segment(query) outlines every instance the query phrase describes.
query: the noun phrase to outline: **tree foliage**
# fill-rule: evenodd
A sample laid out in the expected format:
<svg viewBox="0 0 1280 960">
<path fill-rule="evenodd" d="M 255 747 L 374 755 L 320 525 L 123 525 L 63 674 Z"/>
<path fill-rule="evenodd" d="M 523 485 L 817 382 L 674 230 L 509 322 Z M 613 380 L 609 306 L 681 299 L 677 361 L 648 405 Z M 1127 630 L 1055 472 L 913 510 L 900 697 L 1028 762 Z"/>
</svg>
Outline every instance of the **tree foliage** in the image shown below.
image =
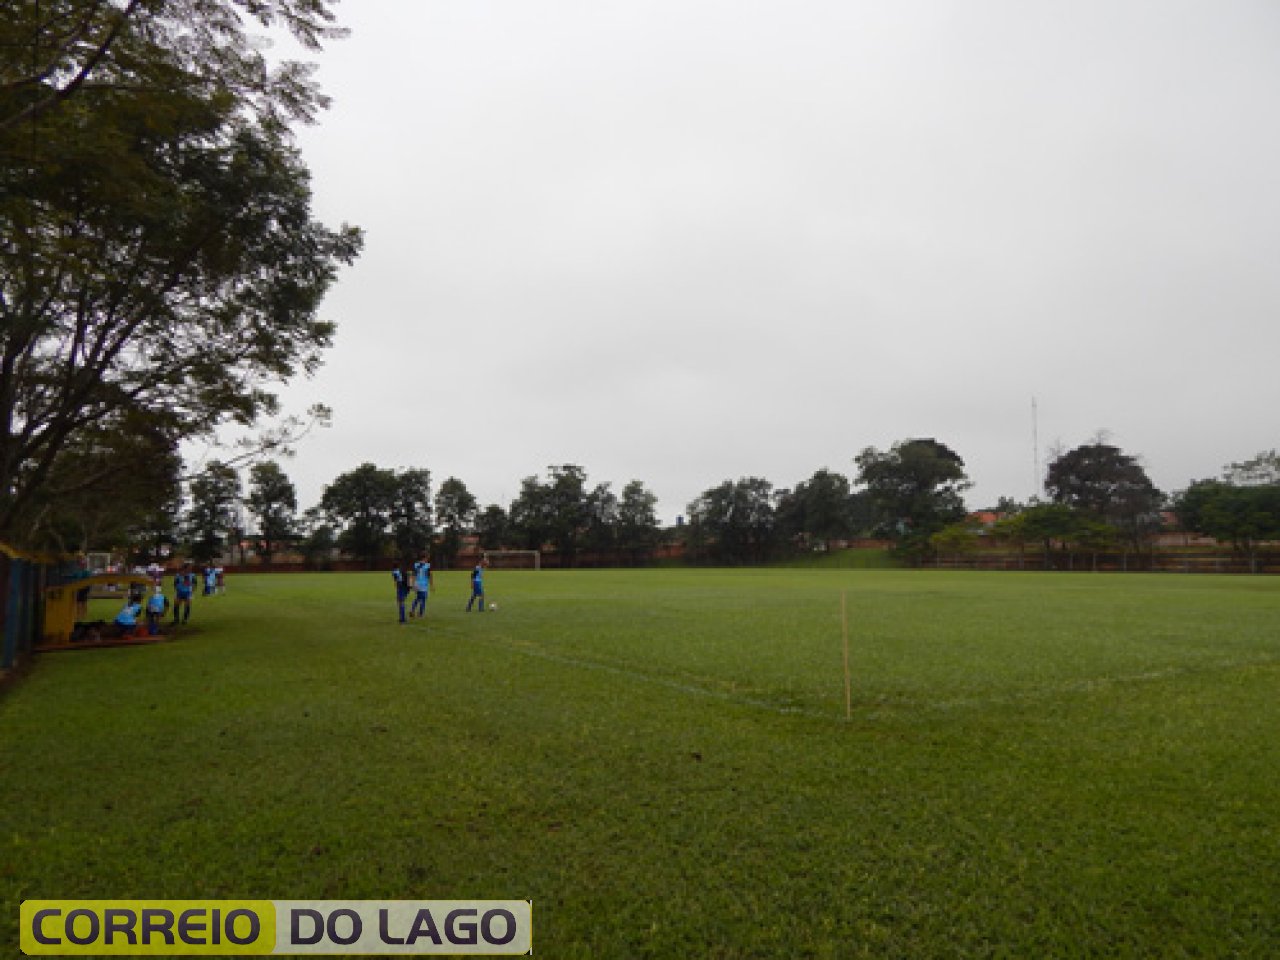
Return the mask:
<svg viewBox="0 0 1280 960">
<path fill-rule="evenodd" d="M 1109 444 L 1093 443 L 1080 446 L 1057 457 L 1048 466 L 1045 488 L 1053 502 L 1069 506 L 1096 520 L 1112 526 L 1120 536 L 1136 548 L 1140 548 L 1146 539 L 1160 527 L 1159 511 L 1165 497 L 1154 485 L 1136 458 Z"/>
<path fill-rule="evenodd" d="M 695 547 L 705 550 L 710 559 L 728 563 L 757 562 L 770 558 L 777 546 L 777 517 L 773 485 L 763 478 L 747 477 L 736 481 L 728 480 L 706 491 L 686 507 L 693 530 Z"/>
<path fill-rule="evenodd" d="M 500 505 L 492 504 L 487 506 L 477 514 L 475 524 L 476 532 L 481 549 L 499 549 L 508 544 L 511 527 L 507 513 Z"/>
<path fill-rule="evenodd" d="M 854 497 L 849 479 L 845 475 L 821 468 L 811 478 L 796 485 L 795 489 L 779 496 L 778 519 L 783 533 L 790 537 L 821 542 L 849 537 L 855 530 Z"/>
<path fill-rule="evenodd" d="M 368 462 L 339 476 L 323 490 L 320 507 L 338 530 L 337 543 L 343 549 L 367 562 L 371 567 L 382 557 L 388 538 L 397 491 L 397 483 L 394 471 L 380 468 Z"/>
<path fill-rule="evenodd" d="M 435 514 L 440 533 L 436 555 L 441 567 L 452 566 L 461 549 L 462 538 L 475 524 L 478 507 L 477 501 L 460 479 L 451 477 L 442 482 L 435 496 Z"/>
<path fill-rule="evenodd" d="M 550 542 L 558 550 L 565 566 L 573 566 L 582 540 L 590 524 L 591 513 L 586 486 L 587 474 L 581 466 L 569 464 L 548 467 L 548 478 L 545 483 L 536 476 L 526 477 L 522 482 L 521 491 L 510 507 L 508 518 L 508 533 L 525 549 L 540 549 Z"/>
<path fill-rule="evenodd" d="M 245 503 L 257 521 L 257 550 L 269 566 L 280 545 L 292 538 L 296 532 L 297 495 L 295 487 L 279 465 L 271 460 L 252 465 L 250 469 L 249 493 Z"/>
<path fill-rule="evenodd" d="M 48 0 L 9 5 L 0 31 L 0 539 L 29 537 L 40 489 L 58 474 L 61 455 L 90 436 L 130 427 L 174 448 L 183 436 L 208 435 L 227 421 L 249 424 L 278 409 L 272 385 L 316 368 L 334 330 L 316 312 L 339 267 L 355 258 L 362 242 L 355 228 L 329 229 L 312 218 L 308 173 L 290 139 L 288 123 L 311 119 L 324 101 L 302 64 L 271 66 L 243 23 L 284 26 L 311 48 L 334 33 L 324 0 Z M 114 468 L 105 464 L 77 480 L 90 489 Z"/>
<path fill-rule="evenodd" d="M 653 551 L 660 539 L 660 528 L 657 516 L 657 497 L 639 480 L 632 480 L 625 485 L 618 502 L 617 513 L 617 545 L 626 552 L 632 563 L 637 563 Z"/>
<path fill-rule="evenodd" d="M 65 551 L 83 551 L 102 546 L 124 546 L 132 543 L 143 528 L 166 526 L 166 512 L 168 532 L 158 537 L 171 543 L 179 495 L 180 459 L 169 438 L 130 417 L 99 423 L 69 439 L 54 459 L 42 482 L 33 489 L 21 528 L 17 529 L 15 539 L 30 545 Z"/>
<path fill-rule="evenodd" d="M 420 468 L 411 468 L 396 473 L 391 511 L 391 535 L 399 556 L 406 559 L 415 558 L 428 550 L 433 536 L 432 497 L 430 471 Z"/>
<path fill-rule="evenodd" d="M 601 552 L 610 552 L 617 547 L 619 527 L 619 499 L 612 491 L 610 482 L 598 484 L 587 493 L 585 504 L 587 518 L 584 539 L 586 547 L 591 550 Z"/>
<path fill-rule="evenodd" d="M 1231 464 L 1224 470 L 1224 476 L 1229 483 L 1245 486 L 1268 485 L 1280 485 L 1280 453 L 1273 449 L 1261 452 L 1249 460 Z"/>
<path fill-rule="evenodd" d="M 931 535 L 965 516 L 964 491 L 970 487 L 962 458 L 948 447 L 934 439 L 912 439 L 898 442 L 887 453 L 868 447 L 854 459 L 860 471 L 856 481 L 863 486 L 881 521 L 881 530 L 896 540 L 900 549 L 910 553 L 926 552 Z"/>
<path fill-rule="evenodd" d="M 227 544 L 227 536 L 236 524 L 236 512 L 241 492 L 241 481 L 235 469 L 225 464 L 215 461 L 190 483 L 191 505 L 186 518 L 187 536 L 194 559 L 200 562 L 210 562 L 219 556 Z"/>
<path fill-rule="evenodd" d="M 1221 480 L 1195 481 L 1175 499 L 1174 509 L 1184 529 L 1212 537 L 1221 542 L 1230 543 L 1235 550 L 1256 559 L 1259 543 L 1280 540 L 1280 483 L 1243 485 Z"/>
</svg>

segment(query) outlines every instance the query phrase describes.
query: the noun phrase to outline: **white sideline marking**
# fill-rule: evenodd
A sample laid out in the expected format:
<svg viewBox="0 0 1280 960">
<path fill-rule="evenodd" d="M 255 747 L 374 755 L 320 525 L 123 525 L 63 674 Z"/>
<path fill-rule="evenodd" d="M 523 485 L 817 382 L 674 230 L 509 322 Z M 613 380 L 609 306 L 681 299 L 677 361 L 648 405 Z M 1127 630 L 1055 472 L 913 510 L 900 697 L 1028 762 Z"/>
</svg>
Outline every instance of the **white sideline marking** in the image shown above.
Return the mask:
<svg viewBox="0 0 1280 960">
<path fill-rule="evenodd" d="M 956 697 L 941 700 L 885 695 L 862 701 L 863 719 L 873 719 L 882 715 L 884 710 L 903 709 L 948 711 L 953 709 L 1037 701 L 1064 694 L 1085 693 L 1122 684 L 1142 684 L 1198 673 L 1275 665 L 1278 661 L 1274 658 L 1265 657 L 1255 659 L 1225 660 L 1193 666 L 1165 668 L 1128 675 L 1078 678 L 1049 684 L 1037 684 L 1001 695 L 990 696 Z M 493 644 L 514 652 L 568 666 L 599 671 L 681 692 L 784 715 L 795 715 L 830 721 L 842 720 L 836 712 L 826 713 L 800 706 L 782 705 L 762 699 L 737 695 L 623 667 L 605 662 L 588 660 L 549 652 L 540 648 L 500 643 Z"/>
</svg>

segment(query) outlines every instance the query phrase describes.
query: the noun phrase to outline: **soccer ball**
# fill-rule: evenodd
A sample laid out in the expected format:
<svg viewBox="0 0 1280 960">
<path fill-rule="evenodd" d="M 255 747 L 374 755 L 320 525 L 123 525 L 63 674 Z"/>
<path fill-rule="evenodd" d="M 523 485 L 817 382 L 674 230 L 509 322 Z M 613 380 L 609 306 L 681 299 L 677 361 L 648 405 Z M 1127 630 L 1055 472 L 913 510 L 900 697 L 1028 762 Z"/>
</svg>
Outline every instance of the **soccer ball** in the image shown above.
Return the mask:
<svg viewBox="0 0 1280 960">
<path fill-rule="evenodd" d="M 489 603 L 487 608 L 491 611 L 497 611 L 497 603 Z"/>
</svg>

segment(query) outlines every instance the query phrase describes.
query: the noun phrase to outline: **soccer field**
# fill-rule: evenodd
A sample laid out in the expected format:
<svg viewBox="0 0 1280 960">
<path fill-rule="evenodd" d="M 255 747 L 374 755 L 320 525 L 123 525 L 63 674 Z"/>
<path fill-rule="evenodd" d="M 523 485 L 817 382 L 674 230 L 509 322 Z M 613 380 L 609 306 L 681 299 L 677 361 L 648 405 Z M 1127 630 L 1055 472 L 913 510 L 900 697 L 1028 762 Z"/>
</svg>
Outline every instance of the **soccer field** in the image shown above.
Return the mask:
<svg viewBox="0 0 1280 960">
<path fill-rule="evenodd" d="M 1272 957 L 1280 954 L 1280 580 L 1243 577 L 783 570 L 491 571 L 486 585 L 496 612 L 466 614 L 467 573 L 441 573 L 425 619 L 400 626 L 387 573 L 230 577 L 226 596 L 196 599 L 191 628 L 170 644 L 43 655 L 32 673 L 0 696 L 0 955 L 17 955 L 18 903 L 25 898 L 532 899 L 535 955 L 550 957 Z M 841 593 L 847 597 L 853 717 L 845 719 Z"/>
</svg>

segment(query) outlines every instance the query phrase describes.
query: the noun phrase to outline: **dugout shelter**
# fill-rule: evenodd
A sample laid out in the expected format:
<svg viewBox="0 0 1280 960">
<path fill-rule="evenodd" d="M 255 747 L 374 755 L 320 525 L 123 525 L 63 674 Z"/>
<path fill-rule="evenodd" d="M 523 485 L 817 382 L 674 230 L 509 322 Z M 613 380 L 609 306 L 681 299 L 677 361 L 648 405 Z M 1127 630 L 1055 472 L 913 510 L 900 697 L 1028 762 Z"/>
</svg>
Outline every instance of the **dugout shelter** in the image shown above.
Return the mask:
<svg viewBox="0 0 1280 960">
<path fill-rule="evenodd" d="M 45 588 L 44 596 L 43 625 L 37 650 L 72 649 L 123 642 L 142 642 L 161 638 L 145 636 L 145 631 L 140 631 L 134 636 L 108 638 L 99 631 L 87 629 L 100 621 L 90 621 L 89 604 L 90 599 L 113 599 L 123 603 L 131 591 L 147 596 L 153 581 L 146 575 L 115 573 L 88 576 Z"/>
</svg>

